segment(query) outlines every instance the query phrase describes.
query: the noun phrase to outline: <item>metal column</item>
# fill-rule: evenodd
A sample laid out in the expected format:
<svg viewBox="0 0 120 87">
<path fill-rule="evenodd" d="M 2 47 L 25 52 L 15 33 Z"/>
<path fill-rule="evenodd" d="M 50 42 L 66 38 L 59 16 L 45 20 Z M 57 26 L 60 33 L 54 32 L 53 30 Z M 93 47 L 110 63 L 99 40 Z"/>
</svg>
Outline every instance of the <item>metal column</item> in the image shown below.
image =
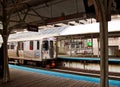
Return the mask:
<svg viewBox="0 0 120 87">
<path fill-rule="evenodd" d="M 100 62 L 100 87 L 108 87 L 109 86 L 108 81 L 108 28 L 107 13 L 107 0 L 96 0 L 96 4 L 98 9 L 99 16 L 100 26 L 100 59 L 101 57 Z"/>
<path fill-rule="evenodd" d="M 3 65 L 4 71 L 3 78 L 3 82 L 8 82 L 10 79 L 9 71 L 8 62 L 8 55 L 7 46 L 8 34 L 9 36 L 8 31 L 8 22 L 9 24 L 8 16 L 6 8 L 7 8 L 7 0 L 3 0 L 3 9 L 2 7 L 3 15 L 2 13 L 3 19 L 2 21 L 3 25 L 3 35 L 2 33 L 3 41 L 3 45 L 4 49 L 3 47 L 4 54 L 3 52 L 4 57 L 3 55 L 4 61 L 4 67 Z"/>
</svg>

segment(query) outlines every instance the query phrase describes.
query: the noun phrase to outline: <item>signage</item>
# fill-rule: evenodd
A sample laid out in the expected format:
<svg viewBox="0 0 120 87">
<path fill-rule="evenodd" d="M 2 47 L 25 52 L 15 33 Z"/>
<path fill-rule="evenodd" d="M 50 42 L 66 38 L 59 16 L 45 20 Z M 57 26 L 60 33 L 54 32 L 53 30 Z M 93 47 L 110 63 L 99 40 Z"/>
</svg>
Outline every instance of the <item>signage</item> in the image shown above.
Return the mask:
<svg viewBox="0 0 120 87">
<path fill-rule="evenodd" d="M 27 30 L 30 31 L 38 32 L 38 26 L 34 25 L 27 25 Z"/>
</svg>

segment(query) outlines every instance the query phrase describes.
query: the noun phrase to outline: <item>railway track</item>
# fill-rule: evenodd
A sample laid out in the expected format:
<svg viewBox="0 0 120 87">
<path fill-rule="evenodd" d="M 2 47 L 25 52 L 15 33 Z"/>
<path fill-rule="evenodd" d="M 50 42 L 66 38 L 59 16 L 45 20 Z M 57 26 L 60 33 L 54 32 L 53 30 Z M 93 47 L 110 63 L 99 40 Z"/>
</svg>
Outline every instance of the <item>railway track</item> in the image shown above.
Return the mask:
<svg viewBox="0 0 120 87">
<path fill-rule="evenodd" d="M 77 70 L 73 70 L 69 69 L 71 70 L 67 69 L 61 68 L 57 68 L 55 69 L 51 69 L 54 71 L 68 73 L 80 75 L 83 75 L 95 77 L 100 77 L 100 72 L 99 71 L 91 70 L 79 70 L 81 69 Z M 113 79 L 120 80 L 120 73 L 114 72 L 109 72 L 109 79 Z"/>
</svg>

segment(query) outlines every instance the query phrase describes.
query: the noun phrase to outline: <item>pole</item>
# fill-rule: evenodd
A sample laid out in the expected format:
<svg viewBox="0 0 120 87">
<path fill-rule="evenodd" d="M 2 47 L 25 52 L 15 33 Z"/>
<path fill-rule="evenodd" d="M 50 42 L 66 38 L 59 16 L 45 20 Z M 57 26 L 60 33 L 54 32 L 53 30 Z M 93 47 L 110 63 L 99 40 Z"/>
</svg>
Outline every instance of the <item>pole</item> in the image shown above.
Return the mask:
<svg viewBox="0 0 120 87">
<path fill-rule="evenodd" d="M 7 47 L 8 33 L 8 20 L 7 16 L 8 18 L 6 7 L 7 9 L 7 0 L 3 0 L 3 16 L 2 14 L 3 18 L 2 22 L 3 24 L 3 35 L 2 33 L 3 41 L 3 52 L 4 64 L 3 69 L 4 69 L 3 73 L 4 71 L 3 76 L 3 82 L 8 82 L 10 79 L 9 71 L 8 62 L 8 54 Z"/>
<path fill-rule="evenodd" d="M 100 87 L 108 87 L 108 39 L 107 35 L 108 37 L 107 29 L 107 25 L 106 21 L 103 21 L 100 26 L 100 49 L 101 47 L 100 52 L 100 59 L 101 57 L 100 62 L 100 72 L 101 76 Z"/>
<path fill-rule="evenodd" d="M 108 81 L 108 29 L 107 14 L 107 0 L 96 0 L 96 3 L 98 8 L 99 14 L 99 16 L 100 20 L 99 18 L 100 24 L 100 49 L 101 47 L 100 52 L 100 59 L 101 57 L 100 62 L 100 87 L 108 87 L 109 86 Z"/>
<path fill-rule="evenodd" d="M 99 37 L 97 38 L 98 46 L 98 57 L 100 57 L 100 51 L 99 53 L 100 49 L 99 51 L 100 47 L 99 42 Z"/>
</svg>

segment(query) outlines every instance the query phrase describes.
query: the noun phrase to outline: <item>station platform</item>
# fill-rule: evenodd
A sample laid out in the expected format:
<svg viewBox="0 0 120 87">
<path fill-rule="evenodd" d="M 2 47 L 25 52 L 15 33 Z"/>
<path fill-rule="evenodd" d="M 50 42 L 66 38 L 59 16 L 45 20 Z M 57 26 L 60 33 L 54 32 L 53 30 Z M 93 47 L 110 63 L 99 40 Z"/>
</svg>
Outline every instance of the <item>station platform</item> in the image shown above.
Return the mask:
<svg viewBox="0 0 120 87">
<path fill-rule="evenodd" d="M 96 83 L 85 81 L 76 80 L 68 78 L 63 78 L 58 76 L 54 76 L 45 74 L 42 74 L 35 72 L 34 73 L 32 68 L 30 72 L 30 68 L 28 68 L 28 71 L 27 71 L 20 69 L 22 67 L 17 66 L 20 68 L 11 68 L 10 66 L 10 71 L 11 81 L 7 83 L 6 84 L 1 82 L 0 85 L 0 87 L 100 87 L 100 85 Z M 112 87 L 118 87 L 116 86 L 109 86 Z"/>
</svg>

